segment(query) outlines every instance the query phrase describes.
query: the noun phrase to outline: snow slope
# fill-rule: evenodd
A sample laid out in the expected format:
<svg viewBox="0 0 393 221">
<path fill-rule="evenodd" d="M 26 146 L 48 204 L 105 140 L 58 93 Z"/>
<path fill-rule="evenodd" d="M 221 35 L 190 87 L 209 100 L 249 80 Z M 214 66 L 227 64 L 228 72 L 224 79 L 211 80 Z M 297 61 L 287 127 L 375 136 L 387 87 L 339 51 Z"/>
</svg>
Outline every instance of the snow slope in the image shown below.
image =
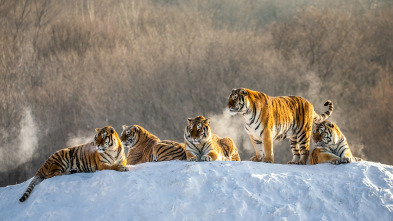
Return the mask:
<svg viewBox="0 0 393 221">
<path fill-rule="evenodd" d="M 21 184 L 0 188 L 0 220 L 393 220 L 393 167 L 373 162 L 363 162 L 340 165 L 323 164 L 319 165 L 289 165 L 258 163 L 245 161 L 241 162 L 191 162 L 173 161 L 171 162 L 147 163 L 130 167 L 130 172 L 102 171 L 61 176 L 45 180 L 36 187 L 26 202 L 20 204 L 19 200 L 31 179 Z"/>
</svg>

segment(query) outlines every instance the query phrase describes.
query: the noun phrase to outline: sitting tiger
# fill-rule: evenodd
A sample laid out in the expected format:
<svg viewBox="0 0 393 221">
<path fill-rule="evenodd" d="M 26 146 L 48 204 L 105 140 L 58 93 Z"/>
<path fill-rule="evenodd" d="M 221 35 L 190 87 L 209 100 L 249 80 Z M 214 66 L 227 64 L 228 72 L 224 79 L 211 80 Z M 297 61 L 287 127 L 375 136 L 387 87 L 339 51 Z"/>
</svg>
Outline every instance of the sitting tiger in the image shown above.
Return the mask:
<svg viewBox="0 0 393 221">
<path fill-rule="evenodd" d="M 193 119 L 189 118 L 187 127 L 185 129 L 184 136 L 186 147 L 186 153 L 188 161 L 214 161 L 218 160 L 235 161 L 240 161 L 240 157 L 238 153 L 238 150 L 231 138 L 221 138 L 216 135 L 212 133 L 209 124 L 209 119 L 205 119 L 203 116 L 199 116 Z"/>
<path fill-rule="evenodd" d="M 324 121 L 321 123 L 317 124 L 313 133 L 313 139 L 316 144 L 317 148 L 312 151 L 310 155 L 310 164 L 316 164 L 329 162 L 333 164 L 348 163 L 355 161 L 360 161 L 363 159 L 353 157 L 348 144 L 346 138 L 340 130 L 337 125 L 329 121 Z"/>
<path fill-rule="evenodd" d="M 150 162 L 177 160 L 186 160 L 185 145 L 177 142 L 166 140 L 162 141 L 157 137 L 146 130 L 140 126 L 136 125 L 130 126 L 123 125 L 123 131 L 121 136 L 121 140 L 125 146 L 130 147 L 127 157 L 127 165 L 133 165 L 141 163 Z"/>
<path fill-rule="evenodd" d="M 306 164 L 309 156 L 309 148 L 312 131 L 312 126 L 313 122 L 321 122 L 329 117 L 333 111 L 333 105 L 331 101 L 326 101 L 324 105 L 329 108 L 326 112 L 320 115 L 314 111 L 313 105 L 304 98 L 296 96 L 289 96 L 273 97 L 269 96 L 264 93 L 243 88 L 233 89 L 228 99 L 228 103 L 226 109 L 230 115 L 238 114 L 242 116 L 247 134 L 248 134 L 257 154 L 251 158 L 252 161 L 274 163 L 273 144 L 273 140 L 282 140 L 289 137 L 293 157 L 289 164 Z"/>
<path fill-rule="evenodd" d="M 56 176 L 74 173 L 89 172 L 94 172 L 97 170 L 105 170 L 128 171 L 126 164 L 126 159 L 123 147 L 118 136 L 114 128 L 108 126 L 101 129 L 95 129 L 97 133 L 93 142 L 59 150 L 49 157 L 37 172 L 23 195 L 20 199 L 20 202 L 24 202 L 28 198 L 34 187 L 45 179 Z"/>
</svg>

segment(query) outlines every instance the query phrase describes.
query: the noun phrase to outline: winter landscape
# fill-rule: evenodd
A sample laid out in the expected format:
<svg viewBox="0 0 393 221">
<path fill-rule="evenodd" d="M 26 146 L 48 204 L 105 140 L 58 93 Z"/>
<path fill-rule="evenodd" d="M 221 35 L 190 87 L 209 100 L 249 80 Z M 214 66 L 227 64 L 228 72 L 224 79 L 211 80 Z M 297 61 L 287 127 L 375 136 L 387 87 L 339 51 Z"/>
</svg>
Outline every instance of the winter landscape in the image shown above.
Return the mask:
<svg viewBox="0 0 393 221">
<path fill-rule="evenodd" d="M 393 131 L 393 1 L 389 0 L 172 0 L 55 0 L 0 0 L 0 220 L 220 220 L 393 220 L 393 151 L 391 138 Z M 131 166 L 129 172 L 101 171 L 60 176 L 48 179 L 37 185 L 27 201 L 20 204 L 19 200 L 35 173 L 51 155 L 60 149 L 93 141 L 96 129 L 111 125 L 120 134 L 123 125 L 140 125 L 161 139 L 183 142 L 187 119 L 201 115 L 210 119 L 212 132 L 222 137 L 231 137 L 238 148 L 241 162 L 195 162 L 179 161 L 148 163 Z M 302 97 L 311 103 L 317 113 L 325 112 L 324 101 L 331 100 L 334 105 L 334 111 L 329 119 L 338 126 L 347 139 L 353 155 L 365 161 L 337 165 L 328 164 L 312 165 L 286 165 L 292 157 L 289 139 L 274 143 L 274 164 L 249 162 L 255 152 L 240 116 L 230 116 L 224 113 L 232 89 L 241 87 L 263 92 L 272 97 L 294 95 Z"/>
</svg>

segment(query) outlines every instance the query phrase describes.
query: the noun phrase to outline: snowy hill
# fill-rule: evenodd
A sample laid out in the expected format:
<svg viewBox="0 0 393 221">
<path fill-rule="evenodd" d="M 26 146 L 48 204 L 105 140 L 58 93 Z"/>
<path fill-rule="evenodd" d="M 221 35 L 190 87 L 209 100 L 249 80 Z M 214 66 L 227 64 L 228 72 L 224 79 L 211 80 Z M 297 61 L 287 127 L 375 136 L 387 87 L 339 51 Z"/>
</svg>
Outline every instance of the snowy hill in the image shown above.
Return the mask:
<svg viewBox="0 0 393 221">
<path fill-rule="evenodd" d="M 189 162 L 174 161 L 170 162 L 148 163 L 130 167 L 130 172 L 102 171 L 94 173 L 83 173 L 56 177 L 45 180 L 36 187 L 27 201 L 20 204 L 19 199 L 27 187 L 30 180 L 21 184 L 0 188 L 0 220 L 200 220 L 393 220 L 393 167 L 377 163 L 363 162 L 340 165 L 323 164 L 302 166 L 246 162 Z"/>
</svg>

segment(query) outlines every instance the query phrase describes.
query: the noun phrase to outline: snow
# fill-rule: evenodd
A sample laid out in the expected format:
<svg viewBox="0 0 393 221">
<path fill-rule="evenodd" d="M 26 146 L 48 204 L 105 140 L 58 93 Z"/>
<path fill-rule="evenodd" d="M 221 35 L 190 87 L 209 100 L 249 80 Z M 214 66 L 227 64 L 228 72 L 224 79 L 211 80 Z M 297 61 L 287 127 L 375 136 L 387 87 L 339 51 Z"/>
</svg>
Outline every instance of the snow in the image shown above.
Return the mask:
<svg viewBox="0 0 393 221">
<path fill-rule="evenodd" d="M 223 161 L 207 162 L 170 161 L 170 162 L 147 163 L 131 166 L 129 172 L 101 171 L 93 173 L 82 173 L 55 177 L 44 181 L 37 185 L 26 202 L 20 204 L 19 199 L 26 189 L 31 179 L 21 184 L 0 188 L 0 220 L 393 220 L 393 166 L 370 162 L 361 162 L 338 165 L 327 164 L 313 165 L 290 165 L 259 163 L 246 161 L 238 162 L 227 162 Z"/>
</svg>

